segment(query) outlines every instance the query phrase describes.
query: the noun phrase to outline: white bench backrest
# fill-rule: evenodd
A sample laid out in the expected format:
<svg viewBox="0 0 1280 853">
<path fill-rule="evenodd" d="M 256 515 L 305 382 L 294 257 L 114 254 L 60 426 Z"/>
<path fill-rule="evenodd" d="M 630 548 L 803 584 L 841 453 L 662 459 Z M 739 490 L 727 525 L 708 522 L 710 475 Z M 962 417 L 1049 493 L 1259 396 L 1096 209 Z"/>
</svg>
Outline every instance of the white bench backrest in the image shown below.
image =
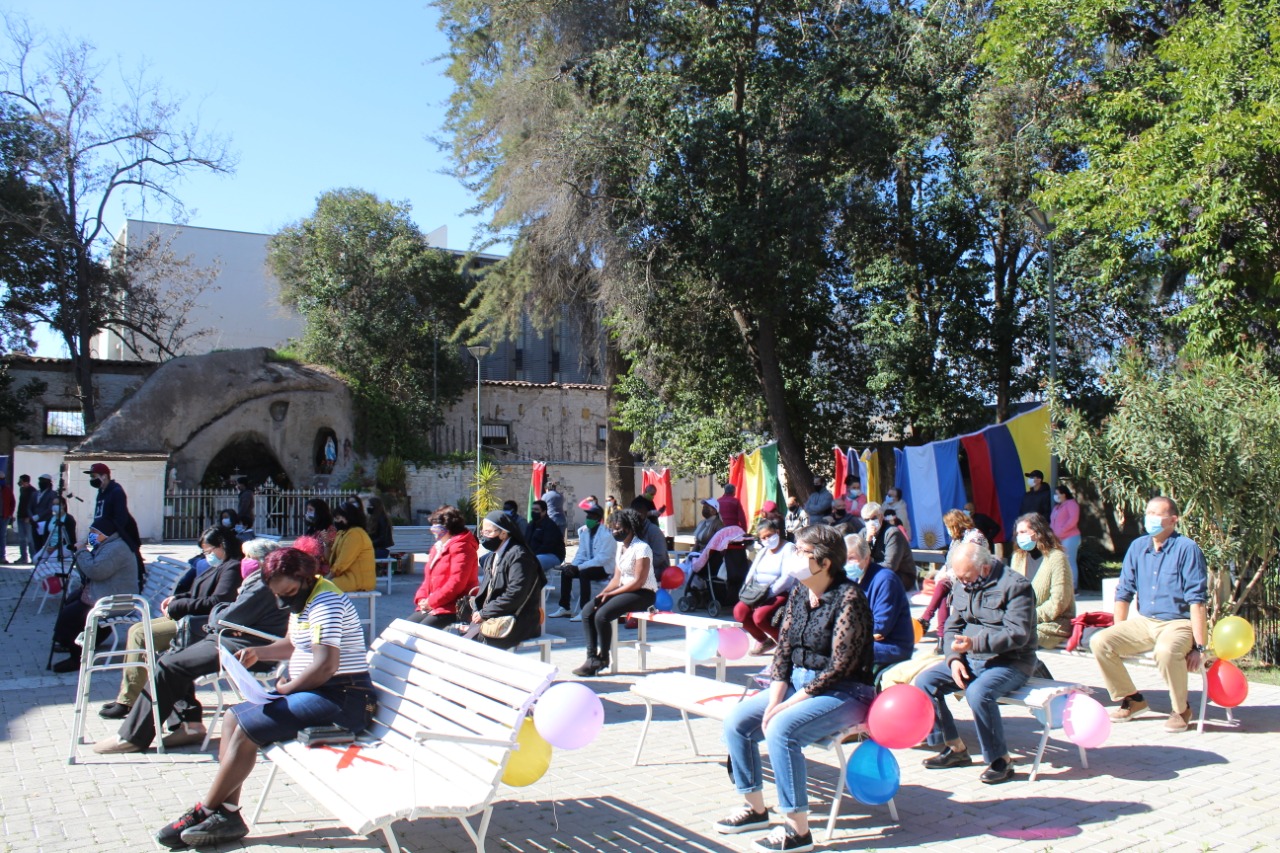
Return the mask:
<svg viewBox="0 0 1280 853">
<path fill-rule="evenodd" d="M 427 554 L 437 539 L 427 526 L 394 526 L 393 531 L 394 544 L 389 551 L 393 553 L 418 553 Z"/>
<path fill-rule="evenodd" d="M 538 696 L 550 685 L 557 671 L 555 667 L 532 658 L 494 649 L 452 633 L 397 619 L 379 636 L 369 652 L 370 674 L 378 690 L 378 710 L 368 734 L 407 755 L 412 755 L 414 733 L 423 729 L 442 734 L 494 738 L 506 744 L 514 743 L 520 726 Z M 508 747 L 452 743 L 447 740 L 431 740 L 427 748 L 452 767 L 450 772 L 465 772 L 488 784 L 496 784 L 509 754 Z"/>
<path fill-rule="evenodd" d="M 148 602 L 153 612 L 158 613 L 160 604 L 164 599 L 172 596 L 179 582 L 191 567 L 186 564 L 162 558 L 154 562 L 146 564 L 145 568 L 142 595 Z"/>
</svg>

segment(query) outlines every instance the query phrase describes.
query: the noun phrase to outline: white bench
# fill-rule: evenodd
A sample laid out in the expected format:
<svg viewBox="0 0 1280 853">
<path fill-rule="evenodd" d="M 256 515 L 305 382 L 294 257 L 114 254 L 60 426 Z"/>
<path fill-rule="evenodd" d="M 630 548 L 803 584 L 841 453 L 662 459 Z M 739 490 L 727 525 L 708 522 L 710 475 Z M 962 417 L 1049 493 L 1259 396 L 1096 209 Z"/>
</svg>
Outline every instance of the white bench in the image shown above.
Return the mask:
<svg viewBox="0 0 1280 853">
<path fill-rule="evenodd" d="M 634 639 L 620 640 L 618 626 L 614 627 L 611 650 L 610 674 L 618 674 L 618 650 L 622 647 L 633 647 L 637 652 L 640 672 L 647 669 L 647 657 L 650 653 L 669 654 L 684 661 L 686 674 L 694 675 L 698 665 L 715 667 L 717 680 L 723 682 L 725 677 L 726 659 L 718 653 L 706 660 L 694 660 L 689 654 L 689 642 L 693 630 L 719 630 L 723 628 L 740 628 L 742 624 L 734 620 L 659 611 L 637 611 L 626 614 L 626 618 L 634 618 L 637 622 L 637 633 Z M 676 626 L 685 628 L 685 644 L 679 651 L 671 650 L 647 641 L 647 626 L 652 623 Z"/>
<path fill-rule="evenodd" d="M 375 560 L 376 567 L 385 568 L 387 585 L 386 594 L 391 595 L 392 577 L 402 558 L 408 556 L 411 562 L 415 553 L 427 554 L 435 543 L 436 538 L 428 526 L 402 526 L 393 527 L 393 544 L 388 550 L 391 557 Z"/>
<path fill-rule="evenodd" d="M 380 636 L 369 652 L 370 673 L 378 691 L 378 710 L 373 724 L 353 748 L 310 749 L 294 741 L 270 746 L 262 752 L 273 763 L 270 776 L 250 823 L 256 823 L 277 772 L 282 770 L 353 832 L 364 836 L 381 830 L 392 853 L 401 851 L 391 826 L 396 821 L 423 818 L 457 818 L 479 853 L 484 853 L 485 837 L 501 778 L 526 716 L 556 675 L 556 667 L 405 620 L 395 620 Z M 467 819 L 480 814 L 478 827 Z"/>
<path fill-rule="evenodd" d="M 539 636 L 522 641 L 515 647 L 516 651 L 532 648 L 539 649 L 540 660 L 544 663 L 550 663 L 551 650 L 553 646 L 563 645 L 567 642 L 566 638 L 545 632 L 546 622 L 546 601 L 551 587 L 544 585 L 542 591 L 542 615 L 543 621 L 540 627 L 544 629 Z"/>
<path fill-rule="evenodd" d="M 748 692 L 722 681 L 681 672 L 665 672 L 643 677 L 630 687 L 631 692 L 643 700 L 646 706 L 644 722 L 633 759 L 633 767 L 638 764 L 651 722 L 655 703 L 668 706 L 680 711 L 693 753 L 700 755 L 689 718 L 691 714 L 723 722 L 734 706 L 744 699 Z M 866 733 L 866 726 L 857 725 L 814 744 L 835 751 L 839 767 L 836 787 L 827 821 L 826 837 L 829 842 L 833 834 L 844 792 L 847 758 L 844 748 L 844 741 L 851 736 L 863 737 Z M 894 822 L 900 821 L 895 803 L 892 799 L 886 804 Z"/>
<path fill-rule="evenodd" d="M 1080 684 L 1033 677 L 1020 689 L 998 699 L 998 704 L 1024 707 L 1035 710 L 1041 710 L 1044 715 L 1044 726 L 1028 781 L 1034 782 L 1053 727 L 1051 702 L 1057 698 L 1075 693 L 1089 694 L 1093 692 L 1093 688 Z M 1081 759 L 1082 767 L 1088 769 L 1088 762 L 1085 748 L 1076 745 Z"/>
<path fill-rule="evenodd" d="M 367 628 L 366 637 L 366 642 L 372 643 L 376 630 L 376 603 L 381 594 L 375 590 L 345 592 L 345 595 L 354 602 L 362 600 L 368 603 L 368 618 L 360 620 L 362 625 Z"/>
</svg>

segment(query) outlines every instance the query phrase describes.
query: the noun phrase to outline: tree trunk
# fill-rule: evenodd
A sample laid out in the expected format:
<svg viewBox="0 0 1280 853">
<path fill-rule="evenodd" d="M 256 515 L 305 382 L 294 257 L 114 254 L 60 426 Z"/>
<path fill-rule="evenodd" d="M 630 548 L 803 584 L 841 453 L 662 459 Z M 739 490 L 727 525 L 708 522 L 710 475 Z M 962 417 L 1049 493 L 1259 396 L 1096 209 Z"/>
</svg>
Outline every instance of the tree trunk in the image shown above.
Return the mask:
<svg viewBox="0 0 1280 853">
<path fill-rule="evenodd" d="M 612 335 L 606 337 L 605 354 L 606 415 L 608 420 L 606 432 L 604 493 L 600 497 L 605 501 L 610 493 L 618 499 L 620 507 L 629 507 L 635 496 L 634 456 L 632 452 L 634 434 L 630 431 L 620 429 L 616 426 L 620 397 L 617 388 L 617 379 L 628 371 L 629 366 Z"/>
</svg>

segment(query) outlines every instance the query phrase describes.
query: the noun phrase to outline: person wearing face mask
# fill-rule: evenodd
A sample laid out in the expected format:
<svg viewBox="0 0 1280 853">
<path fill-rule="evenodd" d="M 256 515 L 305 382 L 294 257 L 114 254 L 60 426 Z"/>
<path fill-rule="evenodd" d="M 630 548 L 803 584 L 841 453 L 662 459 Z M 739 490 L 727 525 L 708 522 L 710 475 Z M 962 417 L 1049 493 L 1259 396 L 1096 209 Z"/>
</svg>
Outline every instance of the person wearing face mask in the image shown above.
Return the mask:
<svg viewBox="0 0 1280 853">
<path fill-rule="evenodd" d="M 33 543 L 36 550 L 43 546 L 48 534 L 48 526 L 52 515 L 51 508 L 56 496 L 53 486 L 53 479 L 51 474 L 39 475 L 37 482 L 38 489 L 34 497 L 31 512 L 33 524 Z"/>
<path fill-rule="evenodd" d="M 415 594 L 416 610 L 408 619 L 435 628 L 445 628 L 457 621 L 457 601 L 476 587 L 478 575 L 478 541 L 468 529 L 461 513 L 454 507 L 446 505 L 439 508 L 430 517 L 431 531 L 436 538 L 424 564 L 424 580 Z"/>
<path fill-rule="evenodd" d="M 376 559 L 384 559 L 390 556 L 390 549 L 394 546 L 393 529 L 390 517 L 386 511 L 381 499 L 377 497 L 370 497 L 368 503 L 368 519 L 366 528 L 373 546 Z"/>
<path fill-rule="evenodd" d="M 1018 517 L 1015 528 L 1015 540 L 1017 548 L 1011 560 L 1010 568 L 1030 580 L 1035 594 L 1038 644 L 1042 649 L 1054 649 L 1070 637 L 1075 613 L 1074 586 L 1066 556 L 1061 544 L 1044 518 L 1036 512 Z"/>
<path fill-rule="evenodd" d="M 1054 503 L 1050 518 L 1050 526 L 1061 543 L 1070 567 L 1073 586 L 1077 591 L 1079 587 L 1078 566 L 1078 554 L 1081 541 L 1081 533 L 1079 528 L 1080 508 L 1071 491 L 1064 485 L 1060 484 L 1054 491 L 1053 497 Z"/>
<path fill-rule="evenodd" d="M 825 478 L 816 474 L 813 479 L 813 489 L 804 506 L 805 513 L 812 524 L 825 523 L 826 519 L 830 516 L 834 500 L 832 494 L 825 486 Z"/>
<path fill-rule="evenodd" d="M 560 566 L 561 577 L 558 609 L 547 615 L 551 618 L 571 617 L 571 621 L 582 621 L 582 613 L 591 598 L 591 583 L 611 579 L 614 569 L 616 553 L 616 544 L 607 526 L 603 522 L 603 509 L 598 505 L 592 504 L 586 511 L 586 521 L 578 531 L 578 547 L 573 560 Z M 575 584 L 579 591 L 576 612 L 571 611 L 572 593 Z"/>
<path fill-rule="evenodd" d="M 530 510 L 530 519 L 525 536 L 529 550 L 536 556 L 545 574 L 564 562 L 566 551 L 562 529 L 549 517 L 547 505 L 543 500 L 536 500 Z"/>
<path fill-rule="evenodd" d="M 187 616 L 197 620 L 200 628 L 218 604 L 235 601 L 243 579 L 240 569 L 241 545 L 229 528 L 218 526 L 207 528 L 196 542 L 209 569 L 197 575 L 191 587 L 164 600 L 160 606 L 161 615 L 151 620 L 149 625 L 135 624 L 128 631 L 126 649 L 140 653 L 125 660 L 133 663 L 141 660 L 140 652 L 145 648 L 146 634 L 149 627 L 156 652 L 163 652 L 171 646 L 178 632 L 178 623 Z M 103 705 L 98 715 L 107 719 L 121 719 L 127 716 L 147 683 L 145 668 L 138 666 L 124 669 L 116 701 Z M 178 738 L 173 741 L 166 740 L 166 747 L 189 743 Z M 204 733 L 201 729 L 198 742 L 203 739 Z"/>
<path fill-rule="evenodd" d="M 332 513 L 327 501 L 321 498 L 312 498 L 306 502 L 304 513 L 305 523 L 304 534 L 319 540 L 327 552 L 337 535 L 337 530 L 334 526 Z"/>
<path fill-rule="evenodd" d="M 366 530 L 366 518 L 359 500 L 352 500 L 343 504 L 334 512 L 333 521 L 337 534 L 327 553 L 327 561 L 330 567 L 329 579 L 343 592 L 373 590 L 376 584 L 376 567 L 373 545 Z"/>
<path fill-rule="evenodd" d="M 204 737 L 203 708 L 195 692 L 195 681 L 219 671 L 219 642 L 230 651 L 265 644 L 271 640 L 238 629 L 244 627 L 271 637 L 283 636 L 288 627 L 288 611 L 280 609 L 275 595 L 262 579 L 261 569 L 273 552 L 281 550 L 277 542 L 257 539 L 244 544 L 242 552 L 259 556 L 240 560 L 241 567 L 254 562 L 254 569 L 245 576 L 234 602 L 216 604 L 209 614 L 207 630 L 200 638 L 183 648 L 171 647 L 158 657 L 155 675 L 156 691 L 155 704 L 161 723 L 170 731 L 162 738 L 166 749 L 202 743 Z M 126 713 L 117 735 L 99 741 L 92 749 L 99 754 L 120 754 L 140 752 L 150 747 L 156 736 L 151 697 L 144 691 L 137 694 L 131 709 Z M 111 719 L 116 715 L 99 713 Z"/>
<path fill-rule="evenodd" d="M 1145 535 L 1133 541 L 1125 556 L 1114 603 L 1114 625 L 1095 634 L 1089 642 L 1111 698 L 1122 703 L 1110 713 L 1113 721 L 1129 721 L 1150 707 L 1143 696 L 1135 687 L 1121 658 L 1154 650 L 1157 668 L 1168 688 L 1172 710 L 1165 724 L 1166 731 L 1179 732 L 1187 730 L 1192 713 L 1187 702 L 1187 674 L 1200 668 L 1207 641 L 1207 572 L 1204 554 L 1194 541 L 1178 532 L 1179 508 L 1173 499 L 1161 496 L 1151 499 L 1146 506 Z M 1129 613 L 1135 595 L 1137 599 L 1137 614 Z"/>
<path fill-rule="evenodd" d="M 546 582 L 540 563 L 528 549 L 513 519 L 498 510 L 486 515 L 481 525 L 480 546 L 492 555 L 487 572 L 487 583 L 476 598 L 472 623 L 465 635 L 496 648 L 509 649 L 523 641 L 541 635 L 541 606 L 540 593 Z M 485 637 L 480 631 L 482 620 L 509 615 L 515 617 L 514 627 L 506 637 Z"/>
<path fill-rule="evenodd" d="M 73 561 L 75 567 L 87 580 L 81 590 L 79 597 L 66 603 L 59 612 L 54 627 L 54 645 L 69 654 L 68 658 L 53 664 L 53 671 L 59 673 L 75 672 L 80 668 L 82 647 L 75 643 L 76 637 L 84 630 L 88 614 L 98 599 L 114 595 L 129 595 L 137 592 L 134 560 L 128 546 L 119 536 L 114 523 L 108 519 L 98 518 L 93 521 L 86 538 L 86 547 L 78 548 Z M 99 630 L 98 642 L 102 642 L 110 632 L 109 628 Z"/>
<path fill-rule="evenodd" d="M 623 510 L 611 516 L 609 529 L 616 547 L 615 570 L 611 579 L 602 592 L 587 603 L 582 612 L 587 657 L 583 665 L 572 672 L 581 677 L 593 677 L 609 666 L 613 632 L 618 618 L 628 612 L 646 610 L 655 603 L 658 584 L 652 548 L 639 534 L 646 520 L 636 510 Z"/>
<path fill-rule="evenodd" d="M 699 552 L 704 551 L 715 534 L 721 530 L 725 525 L 719 514 L 720 502 L 713 498 L 701 500 L 701 512 L 702 518 L 695 527 L 694 536 L 695 541 L 693 550 Z"/>
<path fill-rule="evenodd" d="M 844 499 L 847 511 L 850 515 L 859 516 L 862 508 L 867 502 L 867 498 L 862 489 L 860 477 L 856 474 L 849 474 L 845 479 L 845 494 Z"/>
<path fill-rule="evenodd" d="M 873 561 L 890 569 L 899 579 L 908 594 L 914 593 L 916 585 L 916 571 L 913 553 L 905 534 L 897 525 L 887 524 L 881 504 L 869 501 L 863 508 L 861 514 L 865 526 L 864 536 L 871 548 L 871 555 Z"/>
<path fill-rule="evenodd" d="M 795 534 L 808 524 L 804 511 L 797 498 L 790 495 L 787 500 L 787 511 L 784 517 L 785 531 L 788 539 L 793 542 Z"/>
<path fill-rule="evenodd" d="M 733 617 L 754 640 L 748 652 L 751 656 L 766 654 L 775 647 L 779 628 L 772 623 L 776 612 L 786 601 L 788 594 L 795 581 L 785 570 L 786 562 L 794 552 L 794 545 L 782 537 L 782 525 L 775 520 L 766 518 L 757 525 L 756 534 L 760 547 L 743 583 L 743 592 L 749 592 L 754 583 L 768 587 L 767 594 L 755 604 L 740 600 L 733 607 Z"/>
<path fill-rule="evenodd" d="M 243 530 L 252 530 L 255 518 L 254 504 L 255 500 L 255 493 L 247 476 L 238 476 L 235 481 L 237 492 L 237 512 L 239 523 L 243 525 Z"/>
<path fill-rule="evenodd" d="M 830 523 L 841 535 L 856 534 L 860 533 L 864 530 L 865 525 L 861 518 L 847 512 L 846 505 L 842 499 L 833 503 Z"/>
<path fill-rule="evenodd" d="M 936 723 L 929 743 L 945 742 L 941 753 L 923 761 L 924 768 L 934 770 L 971 766 L 973 760 L 958 732 L 947 696 L 962 690 L 972 712 L 983 759 L 988 765 L 979 778 L 985 784 L 999 784 L 1014 778 L 1014 768 L 1007 749 L 998 700 L 1024 686 L 1037 665 L 1034 590 L 1025 577 L 1009 570 L 982 545 L 964 542 L 955 549 L 951 565 L 955 578 L 951 612 L 944 629 L 945 660 L 916 676 L 915 684 L 933 699 Z"/>
<path fill-rule="evenodd" d="M 224 723 L 218 767 L 210 787 L 198 804 L 158 831 L 155 841 L 170 849 L 211 846 L 240 840 L 250 832 L 240 810 L 241 788 L 252 771 L 260 748 L 296 738 L 301 729 L 317 726 L 338 726 L 358 734 L 369 726 L 378 704 L 366 661 L 367 648 L 358 613 L 352 602 L 329 581 L 317 577 L 314 559 L 295 549 L 281 549 L 268 556 L 261 574 L 281 605 L 290 611 L 288 635 L 265 646 L 245 648 L 236 657 L 247 667 L 262 661 L 288 661 L 288 671 L 274 686 L 280 697 L 262 705 L 244 702 L 231 707 Z"/>
<path fill-rule="evenodd" d="M 849 534 L 844 537 L 848 554 L 846 573 L 859 584 L 871 607 L 874 645 L 874 673 L 878 676 L 884 669 L 913 657 L 915 638 L 909 600 L 896 576 L 883 566 L 872 562 L 870 547 L 861 535 Z"/>
<path fill-rule="evenodd" d="M 905 536 L 910 539 L 909 526 L 907 522 L 908 514 L 907 506 L 899 488 L 893 487 L 887 491 L 885 499 L 881 506 L 881 510 L 886 523 L 899 527 Z"/>
<path fill-rule="evenodd" d="M 1042 515 L 1047 521 L 1050 517 L 1052 509 L 1052 493 L 1048 485 L 1044 481 L 1044 476 L 1042 471 L 1035 469 L 1024 474 L 1027 484 L 1027 490 L 1022 499 L 1020 510 L 1020 515 L 1035 513 Z"/>
<path fill-rule="evenodd" d="M 137 584 L 137 590 L 141 590 L 145 565 L 141 552 L 141 537 L 136 521 L 129 511 L 127 496 L 122 486 L 112 478 L 110 467 L 99 461 L 83 472 L 90 476 L 89 485 L 97 490 L 94 513 L 94 518 L 106 518 L 113 522 L 120 537 L 134 554 Z"/>
<path fill-rule="evenodd" d="M 56 497 L 50 508 L 51 514 L 45 544 L 33 557 L 32 562 L 38 567 L 48 560 L 59 561 L 59 550 L 61 549 L 63 559 L 69 560 L 75 550 L 76 536 L 76 520 L 65 511 L 65 505 Z"/>
<path fill-rule="evenodd" d="M 863 722 L 874 696 L 872 618 L 865 594 L 845 573 L 847 554 L 843 537 L 827 525 L 814 525 L 800 530 L 786 569 L 796 584 L 789 594 L 771 670 L 769 687 L 734 706 L 723 724 L 723 736 L 731 761 L 731 774 L 737 792 L 745 799 L 743 806 L 714 824 L 715 832 L 730 834 L 769 828 L 771 821 L 764 802 L 760 741 L 767 742 L 783 822 L 769 835 L 754 842 L 755 849 L 766 851 L 809 851 L 814 847 L 808 821 L 808 782 L 803 747 Z"/>
</svg>

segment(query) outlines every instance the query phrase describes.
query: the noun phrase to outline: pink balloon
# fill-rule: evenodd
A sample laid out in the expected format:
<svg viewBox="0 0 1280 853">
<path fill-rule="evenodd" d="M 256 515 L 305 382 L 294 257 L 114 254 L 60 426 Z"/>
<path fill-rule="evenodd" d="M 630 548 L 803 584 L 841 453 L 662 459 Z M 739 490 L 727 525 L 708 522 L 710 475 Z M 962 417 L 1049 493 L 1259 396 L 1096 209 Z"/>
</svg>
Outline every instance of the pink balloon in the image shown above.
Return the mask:
<svg viewBox="0 0 1280 853">
<path fill-rule="evenodd" d="M 749 647 L 749 636 L 741 628 L 723 628 L 719 630 L 718 648 L 719 654 L 727 660 L 738 660 L 745 656 Z"/>
<path fill-rule="evenodd" d="M 565 749 L 578 749 L 592 742 L 597 736 L 603 725 L 604 715 L 602 703 L 596 693 L 581 682 L 562 682 L 549 687 L 539 699 L 533 710 L 533 721 L 539 735 L 554 747 Z"/>
<path fill-rule="evenodd" d="M 1111 729 L 1111 721 L 1107 711 L 1100 703 L 1084 693 L 1074 693 L 1069 696 L 1063 714 L 1063 731 L 1067 739 L 1079 746 L 1087 749 L 1099 747 L 1108 739 Z"/>
<path fill-rule="evenodd" d="M 881 746 L 891 749 L 903 749 L 913 747 L 922 741 L 934 725 L 934 707 L 932 701 L 924 691 L 912 684 L 899 684 L 884 690 L 873 702 L 867 716 L 867 724 L 871 738 Z"/>
</svg>

